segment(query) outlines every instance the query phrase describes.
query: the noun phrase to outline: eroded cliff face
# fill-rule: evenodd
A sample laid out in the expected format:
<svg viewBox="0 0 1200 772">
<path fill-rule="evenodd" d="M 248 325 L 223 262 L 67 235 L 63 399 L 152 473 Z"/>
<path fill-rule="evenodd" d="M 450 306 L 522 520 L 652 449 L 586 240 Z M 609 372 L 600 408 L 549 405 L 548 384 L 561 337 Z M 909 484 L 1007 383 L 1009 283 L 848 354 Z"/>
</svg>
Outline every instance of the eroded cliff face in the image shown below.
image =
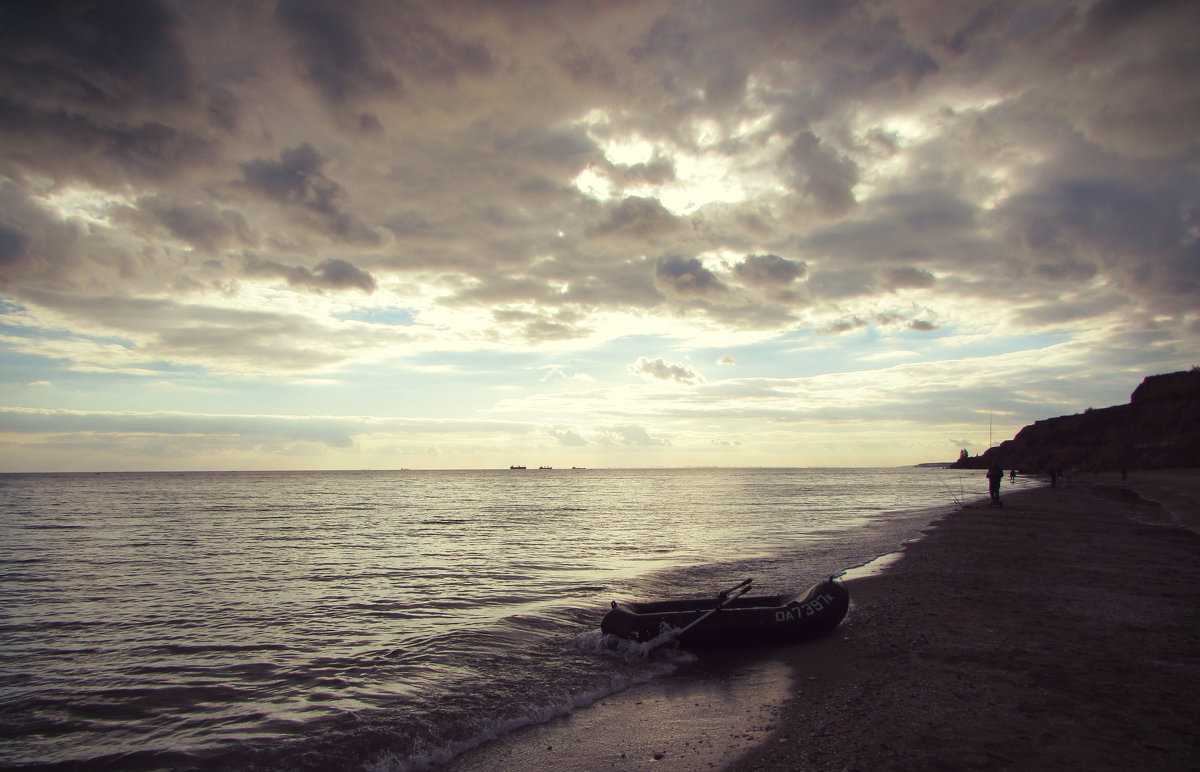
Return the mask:
<svg viewBox="0 0 1200 772">
<path fill-rule="evenodd" d="M 1022 429 L 1016 436 L 979 456 L 960 461 L 955 466 L 961 468 L 985 468 L 997 461 L 1003 468 L 1015 468 L 1032 473 L 1056 470 L 1103 471 L 1125 469 L 1200 468 L 1200 369 L 1148 377 L 1132 393 L 1130 403 L 1039 421 Z"/>
</svg>

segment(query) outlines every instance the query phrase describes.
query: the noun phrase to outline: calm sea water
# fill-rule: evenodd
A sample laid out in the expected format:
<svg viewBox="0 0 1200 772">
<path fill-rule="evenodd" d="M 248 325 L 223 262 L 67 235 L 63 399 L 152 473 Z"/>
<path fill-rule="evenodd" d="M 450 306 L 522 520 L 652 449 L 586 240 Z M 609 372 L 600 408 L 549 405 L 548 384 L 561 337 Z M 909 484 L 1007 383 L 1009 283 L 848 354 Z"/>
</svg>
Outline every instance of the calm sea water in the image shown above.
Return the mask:
<svg viewBox="0 0 1200 772">
<path fill-rule="evenodd" d="M 650 657 L 598 634 L 598 624 L 611 599 L 705 594 L 754 576 L 757 593 L 792 591 L 896 549 L 932 518 L 929 509 L 986 494 L 982 473 L 913 468 L 864 470 L 590 470 L 217 473 L 0 476 L 0 764 L 7 767 L 117 769 L 427 769 L 513 728 L 555 717 L 680 666 L 687 653 L 662 651 Z"/>
</svg>

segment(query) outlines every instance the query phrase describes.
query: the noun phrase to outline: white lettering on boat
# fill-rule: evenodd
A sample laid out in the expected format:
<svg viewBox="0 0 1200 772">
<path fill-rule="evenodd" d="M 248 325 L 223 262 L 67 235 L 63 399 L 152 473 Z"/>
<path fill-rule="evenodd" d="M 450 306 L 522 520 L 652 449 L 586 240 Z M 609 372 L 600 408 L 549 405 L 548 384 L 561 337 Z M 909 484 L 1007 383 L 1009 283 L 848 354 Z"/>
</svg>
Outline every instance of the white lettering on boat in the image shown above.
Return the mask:
<svg viewBox="0 0 1200 772">
<path fill-rule="evenodd" d="M 827 604 L 832 604 L 834 600 L 833 596 L 828 594 L 822 594 L 805 603 L 792 606 L 775 613 L 775 622 L 782 623 L 797 620 L 814 615 L 825 608 Z"/>
</svg>

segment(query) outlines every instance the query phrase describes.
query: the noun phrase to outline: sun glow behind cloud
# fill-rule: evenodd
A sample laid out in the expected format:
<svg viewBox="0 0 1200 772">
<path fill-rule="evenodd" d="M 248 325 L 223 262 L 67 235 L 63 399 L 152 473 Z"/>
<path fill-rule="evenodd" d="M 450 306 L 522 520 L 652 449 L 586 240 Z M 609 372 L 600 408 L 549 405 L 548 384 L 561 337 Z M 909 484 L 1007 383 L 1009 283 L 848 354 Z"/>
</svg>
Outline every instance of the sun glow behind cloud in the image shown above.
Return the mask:
<svg viewBox="0 0 1200 772">
<path fill-rule="evenodd" d="M 128 193 L 115 192 L 86 187 L 66 186 L 64 187 L 52 187 L 43 194 L 36 197 L 46 209 L 60 219 L 66 221 L 77 221 L 89 227 L 115 228 L 111 211 L 118 206 L 134 206 L 136 197 Z"/>
<path fill-rule="evenodd" d="M 763 180 L 760 168 L 770 155 L 780 153 L 777 144 L 761 155 L 743 153 L 736 155 L 721 151 L 718 146 L 723 139 L 720 125 L 711 120 L 696 120 L 682 131 L 692 140 L 688 148 L 666 141 L 652 142 L 635 133 L 627 134 L 615 132 L 608 115 L 593 110 L 579 123 L 589 129 L 589 135 L 601 149 L 606 160 L 615 167 L 631 168 L 658 162 L 670 164 L 671 176 L 667 180 L 619 185 L 595 167 L 588 167 L 573 179 L 573 185 L 583 193 L 599 200 L 635 196 L 658 199 L 669 212 L 682 216 L 713 203 L 736 204 L 749 200 L 753 196 L 752 188 L 779 188 L 773 179 Z M 770 121 L 769 115 L 738 127 L 743 134 Z"/>
</svg>

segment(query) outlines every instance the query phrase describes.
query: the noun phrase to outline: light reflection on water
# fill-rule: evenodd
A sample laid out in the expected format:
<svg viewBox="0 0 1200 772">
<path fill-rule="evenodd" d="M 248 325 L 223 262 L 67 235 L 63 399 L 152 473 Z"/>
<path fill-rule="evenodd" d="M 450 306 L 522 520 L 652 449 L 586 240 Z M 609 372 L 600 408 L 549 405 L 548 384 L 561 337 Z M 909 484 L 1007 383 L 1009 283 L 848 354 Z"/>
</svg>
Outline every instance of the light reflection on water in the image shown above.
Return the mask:
<svg viewBox="0 0 1200 772">
<path fill-rule="evenodd" d="M 707 592 L 752 575 L 761 591 L 789 591 L 895 548 L 928 518 L 895 513 L 953 501 L 946 483 L 980 496 L 986 486 L 977 474 L 901 468 L 897 470 L 717 470 L 18 475 L 0 477 L 0 627 L 0 723 L 11 728 L 11 762 L 91 760 L 121 752 L 123 768 L 255 764 L 299 769 L 297 757 L 337 766 L 391 753 L 401 768 L 562 702 L 569 706 L 654 674 L 655 663 L 618 661 L 596 649 L 596 625 L 610 597 Z"/>
</svg>

